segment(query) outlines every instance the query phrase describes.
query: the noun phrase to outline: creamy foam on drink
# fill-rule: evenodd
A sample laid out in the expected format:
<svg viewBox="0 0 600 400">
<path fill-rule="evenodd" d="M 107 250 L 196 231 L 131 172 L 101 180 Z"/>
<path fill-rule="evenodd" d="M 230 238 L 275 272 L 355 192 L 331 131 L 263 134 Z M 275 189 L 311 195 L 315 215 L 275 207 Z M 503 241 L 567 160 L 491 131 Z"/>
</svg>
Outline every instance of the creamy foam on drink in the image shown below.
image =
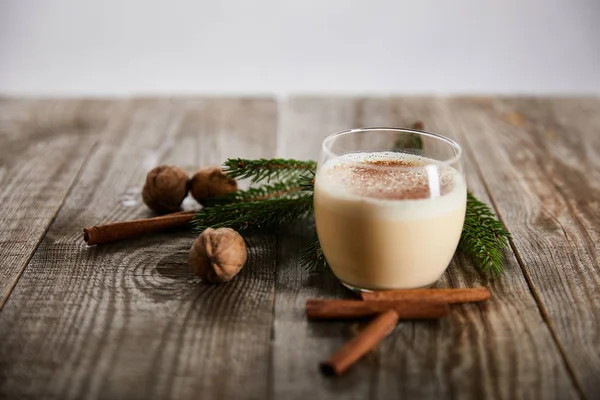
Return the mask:
<svg viewBox="0 0 600 400">
<path fill-rule="evenodd" d="M 456 249 L 464 221 L 466 202 L 466 187 L 463 176 L 453 168 L 435 160 L 411 154 L 392 152 L 349 153 L 329 160 L 318 169 L 315 185 L 315 217 L 319 239 L 325 255 L 333 271 L 340 280 L 351 286 L 367 289 L 391 289 L 423 287 L 433 284 L 442 274 L 448 265 Z"/>
</svg>

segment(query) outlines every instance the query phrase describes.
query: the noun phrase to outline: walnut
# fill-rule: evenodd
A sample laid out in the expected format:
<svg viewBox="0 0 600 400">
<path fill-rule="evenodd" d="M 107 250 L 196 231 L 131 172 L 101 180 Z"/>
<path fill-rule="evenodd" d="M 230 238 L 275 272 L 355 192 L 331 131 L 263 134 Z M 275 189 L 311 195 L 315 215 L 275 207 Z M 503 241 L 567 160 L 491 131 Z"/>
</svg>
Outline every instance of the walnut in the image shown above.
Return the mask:
<svg viewBox="0 0 600 400">
<path fill-rule="evenodd" d="M 189 257 L 189 263 L 194 273 L 204 281 L 212 283 L 221 283 L 226 282 L 235 277 L 244 265 L 247 259 L 247 251 L 245 242 L 241 235 L 233 229 L 227 228 L 220 228 L 218 229 L 206 228 L 194 242 L 190 250 Z"/>
<path fill-rule="evenodd" d="M 190 191 L 192 195 L 200 204 L 205 205 L 206 201 L 211 198 L 221 196 L 230 193 L 236 192 L 238 188 L 236 180 L 227 176 L 220 167 L 209 167 L 198 170 L 193 176 L 190 181 Z"/>
<path fill-rule="evenodd" d="M 151 209 L 159 213 L 166 213 L 178 211 L 188 191 L 188 176 L 184 170 L 176 166 L 164 165 L 153 168 L 147 175 L 145 184 L 142 193 L 142 198 L 145 204 Z"/>
</svg>

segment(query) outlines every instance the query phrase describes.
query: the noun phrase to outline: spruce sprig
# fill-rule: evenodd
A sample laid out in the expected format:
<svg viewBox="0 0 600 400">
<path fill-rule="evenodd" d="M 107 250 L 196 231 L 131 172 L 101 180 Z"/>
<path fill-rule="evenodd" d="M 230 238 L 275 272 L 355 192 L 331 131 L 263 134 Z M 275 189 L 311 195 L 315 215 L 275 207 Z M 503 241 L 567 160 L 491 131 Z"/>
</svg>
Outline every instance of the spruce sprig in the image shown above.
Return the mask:
<svg viewBox="0 0 600 400">
<path fill-rule="evenodd" d="M 224 205 L 225 204 L 246 202 L 253 202 L 270 199 L 281 198 L 295 198 L 301 195 L 301 182 L 298 180 L 292 180 L 294 181 L 278 182 L 271 184 L 264 184 L 258 187 L 253 187 L 207 200 L 207 205 L 210 206 Z"/>
<path fill-rule="evenodd" d="M 300 265 L 308 269 L 312 269 L 318 267 L 326 267 L 328 264 L 326 259 L 323 253 L 320 243 L 315 230 L 313 233 L 313 237 L 309 246 L 304 249 L 300 251 Z"/>
<path fill-rule="evenodd" d="M 396 139 L 394 143 L 394 147 L 401 150 L 414 149 L 419 150 L 423 149 L 423 141 L 420 135 L 409 132 L 398 132 L 396 135 Z M 422 121 L 415 121 L 411 126 L 412 130 L 424 131 L 424 125 Z"/>
<path fill-rule="evenodd" d="M 237 179 L 250 179 L 250 183 L 253 184 L 265 181 L 269 182 L 272 180 L 284 181 L 295 178 L 310 171 L 315 171 L 317 164 L 313 161 L 302 161 L 291 159 L 259 159 L 255 160 L 236 158 L 238 159 L 228 159 L 223 165 L 223 169 L 229 177 Z"/>
<path fill-rule="evenodd" d="M 245 202 L 231 203 L 218 206 L 212 206 L 206 207 L 197 212 L 192 223 L 196 231 L 200 232 L 209 227 L 216 228 L 228 227 L 241 232 L 245 232 L 261 230 L 272 230 L 280 225 L 303 219 L 308 219 L 313 213 L 313 198 L 311 194 L 305 194 L 294 198 L 277 198 Z"/>
<path fill-rule="evenodd" d="M 487 205 L 476 198 L 471 193 L 467 193 L 467 203 L 465 220 L 458 248 L 464 253 L 470 256 L 479 269 L 497 275 L 502 272 L 503 258 L 502 250 L 508 246 L 508 241 L 510 234 L 501 222 L 496 219 L 492 211 Z"/>
<path fill-rule="evenodd" d="M 300 176 L 298 180 L 298 184 L 300 188 L 300 190 L 307 192 L 311 192 L 311 194 L 314 190 L 315 180 L 315 171 L 311 171 L 305 175 Z"/>
</svg>

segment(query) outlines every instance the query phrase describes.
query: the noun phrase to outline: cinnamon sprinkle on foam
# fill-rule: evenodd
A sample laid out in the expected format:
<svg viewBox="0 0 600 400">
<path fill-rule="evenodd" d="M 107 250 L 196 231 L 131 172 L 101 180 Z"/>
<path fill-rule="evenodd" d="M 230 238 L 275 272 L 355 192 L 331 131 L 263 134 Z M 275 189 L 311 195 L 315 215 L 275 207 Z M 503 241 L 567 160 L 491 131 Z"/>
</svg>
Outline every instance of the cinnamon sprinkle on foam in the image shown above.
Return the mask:
<svg viewBox="0 0 600 400">
<path fill-rule="evenodd" d="M 348 193 L 371 198 L 391 200 L 401 200 L 424 199 L 432 197 L 432 191 L 430 187 L 430 174 L 434 174 L 432 181 L 434 195 L 443 195 L 451 191 L 457 171 L 450 167 L 431 159 L 409 154 L 388 152 L 375 153 L 349 154 L 329 161 L 334 163 L 330 166 L 326 165 L 321 173 L 325 175 L 327 185 L 333 185 Z"/>
</svg>

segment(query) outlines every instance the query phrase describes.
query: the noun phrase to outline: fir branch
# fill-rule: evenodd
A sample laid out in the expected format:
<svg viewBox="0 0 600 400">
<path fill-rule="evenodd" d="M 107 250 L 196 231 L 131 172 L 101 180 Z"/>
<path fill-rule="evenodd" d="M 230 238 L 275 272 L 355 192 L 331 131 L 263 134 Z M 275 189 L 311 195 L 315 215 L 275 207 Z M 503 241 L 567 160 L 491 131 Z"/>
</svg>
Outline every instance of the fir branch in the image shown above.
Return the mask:
<svg viewBox="0 0 600 400">
<path fill-rule="evenodd" d="M 207 200 L 207 206 L 214 206 L 232 203 L 251 202 L 255 202 L 263 200 L 278 198 L 295 198 L 299 196 L 299 192 L 302 190 L 301 183 L 297 180 L 281 182 L 279 182 L 272 184 L 266 184 L 259 187 L 254 187 L 210 199 Z"/>
<path fill-rule="evenodd" d="M 422 139 L 420 135 L 409 132 L 397 132 L 397 137 L 394 143 L 394 149 L 414 149 L 419 150 L 423 149 L 423 143 Z M 411 125 L 411 129 L 422 131 L 424 130 L 424 125 L 422 121 L 417 121 Z"/>
<path fill-rule="evenodd" d="M 192 223 L 196 231 L 200 232 L 209 227 L 215 228 L 228 227 L 241 232 L 261 230 L 271 230 L 278 226 L 302 219 L 306 219 L 313 215 L 313 195 L 304 195 L 293 198 L 278 198 L 237 203 L 232 203 L 219 206 L 207 207 L 197 212 Z"/>
<path fill-rule="evenodd" d="M 313 238 L 309 246 L 304 249 L 300 251 L 300 265 L 308 269 L 315 269 L 328 266 L 327 260 L 324 255 L 318 238 L 315 231 L 313 234 Z"/>
<path fill-rule="evenodd" d="M 501 274 L 503 265 L 503 254 L 502 250 L 508 246 L 508 241 L 510 234 L 505 228 L 501 222 L 497 220 L 490 208 L 484 203 L 475 198 L 471 193 L 467 193 L 467 204 L 465 220 L 458 249 L 471 257 L 476 266 L 484 272 L 490 272 L 495 275 Z"/>
<path fill-rule="evenodd" d="M 422 140 L 420 136 L 409 132 L 399 132 L 396 139 L 394 143 L 394 148 L 400 150 L 415 149 L 419 150 L 423 148 Z"/>
<path fill-rule="evenodd" d="M 269 182 L 272 180 L 285 180 L 297 177 L 301 175 L 316 169 L 316 163 L 313 161 L 302 161 L 291 159 L 263 159 L 253 160 L 237 158 L 238 159 L 228 159 L 223 165 L 223 169 L 229 177 L 237 179 L 251 179 L 250 183 L 253 184 L 265 181 Z"/>
<path fill-rule="evenodd" d="M 300 176 L 298 182 L 299 185 L 301 190 L 307 192 L 314 192 L 315 178 L 315 172 L 311 170 L 308 174 Z"/>
</svg>

